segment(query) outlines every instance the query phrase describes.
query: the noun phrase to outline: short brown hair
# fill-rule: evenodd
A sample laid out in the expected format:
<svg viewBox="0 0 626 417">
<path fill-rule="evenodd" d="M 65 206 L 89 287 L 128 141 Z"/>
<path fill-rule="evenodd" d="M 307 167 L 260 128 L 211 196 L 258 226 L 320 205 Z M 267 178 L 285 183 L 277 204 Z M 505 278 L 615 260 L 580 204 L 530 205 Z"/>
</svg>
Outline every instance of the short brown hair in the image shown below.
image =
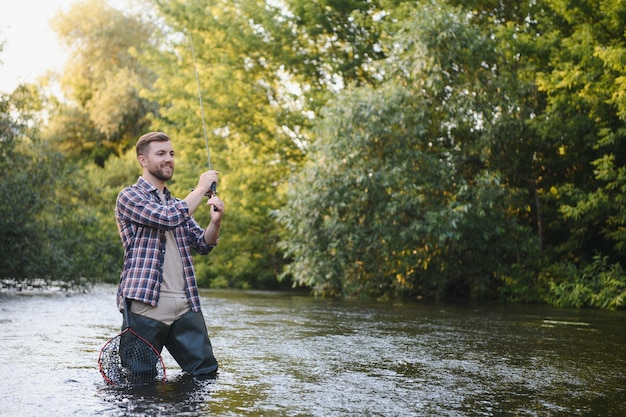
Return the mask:
<svg viewBox="0 0 626 417">
<path fill-rule="evenodd" d="M 136 150 L 137 156 L 142 155 L 151 142 L 156 141 L 162 141 L 160 142 L 170 141 L 170 139 L 165 133 L 159 132 L 148 132 L 139 138 L 136 144 Z"/>
</svg>

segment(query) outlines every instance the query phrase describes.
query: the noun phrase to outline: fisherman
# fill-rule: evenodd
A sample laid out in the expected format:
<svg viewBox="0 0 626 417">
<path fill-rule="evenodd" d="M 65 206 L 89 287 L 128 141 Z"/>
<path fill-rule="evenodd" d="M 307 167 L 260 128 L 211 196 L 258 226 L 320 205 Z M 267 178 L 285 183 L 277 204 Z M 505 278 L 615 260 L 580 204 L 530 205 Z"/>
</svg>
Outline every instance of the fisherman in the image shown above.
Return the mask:
<svg viewBox="0 0 626 417">
<path fill-rule="evenodd" d="M 203 255 L 209 254 L 218 243 L 220 227 L 224 210 L 224 203 L 213 191 L 218 181 L 218 171 L 209 170 L 201 174 L 196 187 L 182 200 L 172 196 L 166 186 L 174 172 L 174 151 L 170 138 L 163 132 L 149 132 L 140 137 L 136 144 L 137 159 L 142 168 L 143 172 L 136 183 L 123 189 L 117 197 L 115 215 L 124 251 L 124 261 L 117 296 L 118 308 L 122 311 L 128 303 L 131 328 L 161 353 L 164 346 L 185 372 L 199 378 L 214 377 L 218 368 L 203 316 L 192 259 L 192 250 Z M 212 207 L 210 211 L 211 221 L 205 229 L 192 216 L 200 206 L 205 195 L 209 196 L 207 204 Z M 125 319 L 122 328 L 126 327 Z"/>
</svg>

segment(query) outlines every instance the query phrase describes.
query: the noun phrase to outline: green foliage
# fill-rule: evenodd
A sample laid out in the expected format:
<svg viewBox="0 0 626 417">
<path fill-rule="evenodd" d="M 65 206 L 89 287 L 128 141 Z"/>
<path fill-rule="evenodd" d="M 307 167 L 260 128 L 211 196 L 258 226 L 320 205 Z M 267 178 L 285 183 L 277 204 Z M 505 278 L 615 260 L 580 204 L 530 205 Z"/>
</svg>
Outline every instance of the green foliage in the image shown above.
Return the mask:
<svg viewBox="0 0 626 417">
<path fill-rule="evenodd" d="M 319 1 L 293 0 L 285 2 L 293 13 L 295 20 L 294 28 L 299 32 L 292 47 L 302 56 L 307 58 L 303 63 L 303 70 L 313 78 L 318 78 L 321 83 L 328 84 L 332 88 L 334 83 L 354 82 L 358 85 L 365 83 L 376 83 L 376 73 L 369 70 L 372 63 L 385 57 L 384 44 L 385 31 L 381 21 L 387 13 L 384 9 L 384 1 L 371 1 L 355 0 L 343 1 L 325 0 Z"/>
<path fill-rule="evenodd" d="M 175 192 L 182 196 L 195 184 L 200 172 L 207 169 L 201 116 L 189 35 L 192 37 L 204 106 L 213 166 L 221 175 L 219 193 L 228 209 L 221 233 L 225 237 L 210 256 L 196 259 L 201 283 L 218 286 L 277 288 L 277 278 L 285 261 L 277 246 L 279 227 L 269 214 L 283 204 L 285 178 L 303 156 L 299 147 L 301 123 L 305 122 L 303 102 L 294 102 L 298 98 L 286 89 L 284 78 L 290 78 L 282 63 L 289 51 L 282 51 L 280 38 L 289 33 L 277 17 L 275 9 L 254 1 L 220 2 L 205 8 L 203 2 L 194 2 L 183 5 L 175 2 L 158 1 L 157 6 L 169 24 L 184 36 L 173 37 L 171 47 L 177 53 L 157 57 L 159 81 L 152 97 L 162 105 L 153 127 L 168 132 L 173 138 L 179 156 Z M 196 214 L 198 221 L 208 222 L 209 216 L 207 211 Z"/>
<path fill-rule="evenodd" d="M 140 13 L 125 13 L 112 7 L 104 0 L 88 0 L 71 5 L 69 12 L 58 14 L 52 22 L 54 30 L 72 52 L 59 83 L 66 99 L 58 104 L 46 134 L 66 155 L 78 158 L 88 158 L 102 166 L 110 154 L 120 156 L 148 126 L 148 114 L 156 111 L 154 104 L 142 97 L 142 91 L 150 87 L 155 78 L 154 73 L 141 60 L 142 54 L 156 43 L 154 30 L 149 22 L 142 18 Z"/>
<path fill-rule="evenodd" d="M 9 175 L 0 187 L 5 198 L 0 210 L 2 221 L 0 225 L 0 268 L 3 277 L 16 278 L 45 278 L 72 281 L 80 281 L 84 278 L 96 280 L 111 272 L 108 246 L 111 241 L 96 216 L 98 209 L 83 202 L 93 200 L 84 195 L 78 195 L 80 182 L 84 188 L 92 189 L 83 173 L 79 173 L 39 137 L 41 120 L 38 115 L 41 109 L 38 90 L 32 86 L 20 86 L 13 94 L 2 98 L 2 131 L 0 168 Z"/>
<path fill-rule="evenodd" d="M 113 213 L 118 192 L 124 186 L 135 182 L 140 172 L 133 151 L 125 154 L 123 158 L 110 158 L 102 169 L 94 163 L 78 165 L 68 160 L 60 164 L 63 168 L 58 177 L 57 187 L 52 193 L 53 201 L 42 217 L 46 229 L 42 240 L 52 255 L 44 262 L 51 271 L 55 271 L 54 276 L 69 279 L 86 279 L 92 282 L 117 282 L 122 264 L 122 250 Z"/>
<path fill-rule="evenodd" d="M 564 307 L 577 308 L 590 307 L 613 310 L 624 307 L 624 303 L 626 299 L 626 276 L 620 264 L 608 264 L 607 257 L 595 256 L 592 262 L 581 269 L 570 263 L 560 263 L 552 266 L 543 272 L 541 278 L 549 284 L 550 290 L 546 298 L 548 302 L 558 307 Z"/>
<path fill-rule="evenodd" d="M 296 283 L 313 287 L 317 293 L 328 295 L 382 295 L 396 288 L 401 292 L 408 284 L 408 277 L 420 259 L 428 256 L 417 251 L 423 245 L 420 231 L 429 209 L 420 203 L 425 191 L 448 181 L 444 163 L 425 155 L 423 149 L 429 145 L 423 142 L 424 114 L 411 106 L 403 88 L 391 88 L 373 93 L 367 89 L 357 89 L 345 94 L 326 110 L 319 128 L 318 139 L 309 150 L 309 163 L 292 181 L 289 201 L 285 209 L 277 212 L 286 229 L 284 248 L 293 259 L 286 271 L 294 276 Z"/>
<path fill-rule="evenodd" d="M 424 7 L 407 19 L 394 40 L 396 49 L 384 71 L 390 77 L 378 88 L 350 88 L 325 110 L 317 131 L 317 140 L 309 150 L 309 164 L 292 182 L 289 202 L 279 217 L 287 229 L 283 246 L 292 260 L 287 270 L 298 284 L 311 286 L 320 294 L 381 297 L 402 295 L 436 297 L 457 296 L 478 298 L 495 297 L 501 281 L 512 273 L 511 265 L 536 266 L 526 260 L 536 251 L 531 230 L 517 219 L 518 205 L 525 198 L 526 192 L 502 184 L 499 174 L 488 170 L 491 161 L 488 149 L 493 132 L 479 121 L 492 121 L 497 124 L 498 88 L 497 79 L 486 64 L 495 59 L 493 45 L 464 19 L 462 11 Z"/>
<path fill-rule="evenodd" d="M 621 241 L 623 222 L 620 207 L 619 189 L 624 180 L 622 172 L 625 161 L 623 151 L 626 132 L 624 128 L 623 103 L 620 98 L 624 89 L 622 79 L 625 67 L 622 59 L 626 46 L 623 34 L 626 6 L 621 1 L 608 0 L 600 2 L 583 1 L 571 6 L 562 1 L 546 1 L 546 17 L 552 18 L 542 20 L 543 37 L 550 39 L 543 67 L 536 72 L 537 87 L 546 94 L 546 106 L 542 114 L 530 122 L 545 142 L 553 143 L 553 164 L 550 168 L 552 194 L 556 197 L 554 203 L 553 222 L 548 225 L 548 240 L 554 251 L 554 257 L 568 259 L 581 268 L 590 261 L 592 254 L 598 252 L 619 263 L 624 261 Z"/>
<path fill-rule="evenodd" d="M 177 161 L 176 176 L 169 186 L 176 196 L 184 197 L 208 165 L 189 35 L 193 37 L 213 167 L 220 171 L 220 194 L 227 206 L 220 244 L 210 256 L 195 259 L 199 281 L 204 286 L 271 289 L 302 286 L 328 296 L 490 299 L 612 309 L 624 307 L 623 249 L 626 238 L 625 70 L 625 3 L 619 0 L 583 1 L 543 0 L 515 4 L 490 0 L 402 2 L 391 0 L 357 1 L 200 1 L 150 0 L 134 12 L 114 10 L 104 0 L 81 1 L 55 20 L 54 27 L 73 52 L 60 83 L 66 99 L 47 97 L 34 86 L 26 86 L 0 101 L 1 166 L 9 175 L 2 185 L 0 266 L 5 274 L 22 277 L 39 275 L 117 281 L 122 251 L 113 216 L 114 199 L 121 188 L 135 181 L 139 171 L 131 145 L 145 130 L 163 130 L 173 138 Z M 200 209 L 195 215 L 202 224 L 209 222 L 209 209 Z M 37 257 L 30 256 L 32 243 L 37 241 Z"/>
<path fill-rule="evenodd" d="M 39 240 L 39 224 L 33 220 L 46 206 L 46 191 L 51 185 L 49 177 L 53 168 L 37 150 L 37 139 L 29 140 L 28 135 L 36 134 L 36 128 L 30 127 L 34 124 L 33 112 L 40 104 L 27 86 L 19 86 L 12 95 L 3 94 L 0 98 L 0 170 L 6 174 L 4 179 L 0 183 L 0 191 L 3 197 L 0 207 L 0 267 L 3 277 L 20 278 L 29 277 L 46 272 L 30 259 L 36 251 L 34 246 Z"/>
</svg>

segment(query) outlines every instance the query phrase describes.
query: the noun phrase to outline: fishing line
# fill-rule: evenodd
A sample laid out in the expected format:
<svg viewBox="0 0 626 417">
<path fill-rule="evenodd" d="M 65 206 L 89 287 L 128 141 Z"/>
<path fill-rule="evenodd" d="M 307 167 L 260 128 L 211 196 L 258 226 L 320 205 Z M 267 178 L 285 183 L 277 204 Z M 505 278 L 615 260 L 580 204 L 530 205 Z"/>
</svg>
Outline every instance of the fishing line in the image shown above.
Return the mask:
<svg viewBox="0 0 626 417">
<path fill-rule="evenodd" d="M 196 80 L 199 101 L 205 142 L 207 153 L 207 157 L 209 170 L 212 170 L 212 166 L 208 141 L 208 137 L 207 130 L 204 113 L 200 82 L 198 72 L 196 67 L 196 63 L 195 52 L 193 44 L 193 40 L 190 31 L 188 35 L 190 41 L 193 63 Z M 210 197 L 212 195 L 217 193 L 216 188 L 216 184 L 214 181 L 211 186 L 210 194 L 206 194 Z"/>
</svg>

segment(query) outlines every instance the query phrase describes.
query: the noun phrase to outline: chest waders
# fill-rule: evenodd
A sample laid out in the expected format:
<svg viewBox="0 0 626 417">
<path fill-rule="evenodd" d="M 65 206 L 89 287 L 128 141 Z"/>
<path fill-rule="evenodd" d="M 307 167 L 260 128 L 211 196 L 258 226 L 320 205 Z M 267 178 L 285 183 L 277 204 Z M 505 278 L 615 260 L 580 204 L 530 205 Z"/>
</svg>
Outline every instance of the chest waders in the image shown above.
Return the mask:
<svg viewBox="0 0 626 417">
<path fill-rule="evenodd" d="M 129 311 L 129 315 L 135 332 L 144 338 L 161 353 L 164 346 L 184 371 L 195 377 L 202 378 L 215 377 L 218 367 L 218 363 L 214 356 L 211 344 L 202 312 L 194 312 L 190 310 L 169 326 L 164 323 Z"/>
</svg>

